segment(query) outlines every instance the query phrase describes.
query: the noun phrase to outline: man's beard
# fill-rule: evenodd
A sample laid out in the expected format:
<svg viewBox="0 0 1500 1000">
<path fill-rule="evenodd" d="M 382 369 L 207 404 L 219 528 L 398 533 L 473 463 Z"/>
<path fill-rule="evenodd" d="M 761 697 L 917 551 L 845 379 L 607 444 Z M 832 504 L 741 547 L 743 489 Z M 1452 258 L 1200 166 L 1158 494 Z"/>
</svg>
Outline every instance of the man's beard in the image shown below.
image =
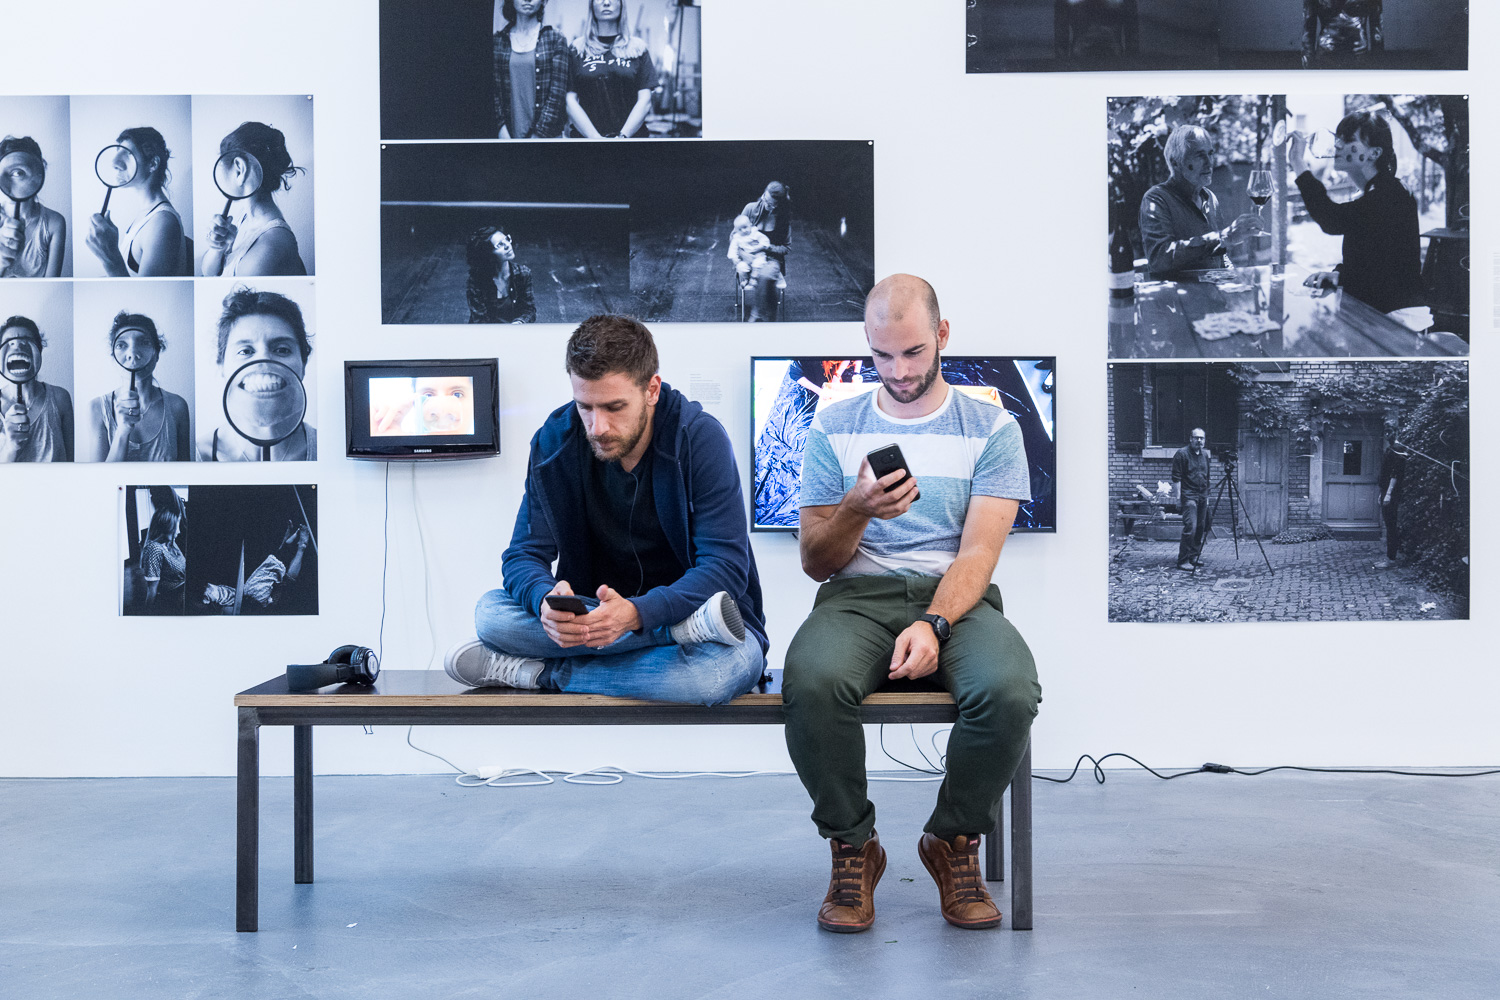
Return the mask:
<svg viewBox="0 0 1500 1000">
<path fill-rule="evenodd" d="M 589 444 L 596 458 L 602 461 L 619 461 L 632 452 L 639 443 L 647 428 L 651 410 L 649 406 L 644 408 L 639 421 L 619 446 L 614 446 L 609 450 L 604 449 L 592 435 L 588 437 Z"/>
<path fill-rule="evenodd" d="M 897 390 L 881 376 L 882 384 L 891 397 L 897 402 L 904 404 L 911 403 L 923 396 L 934 384 L 940 374 L 941 356 L 935 353 L 934 361 L 930 369 L 923 375 L 918 383 L 914 388 L 903 393 Z"/>
</svg>

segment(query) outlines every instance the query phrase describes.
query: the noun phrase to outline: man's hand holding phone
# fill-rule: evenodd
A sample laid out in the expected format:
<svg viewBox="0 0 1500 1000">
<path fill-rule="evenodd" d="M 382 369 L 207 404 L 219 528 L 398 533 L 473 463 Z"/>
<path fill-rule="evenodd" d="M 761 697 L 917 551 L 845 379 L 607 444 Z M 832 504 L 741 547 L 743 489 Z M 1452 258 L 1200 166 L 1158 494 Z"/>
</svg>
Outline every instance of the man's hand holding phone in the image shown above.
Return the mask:
<svg viewBox="0 0 1500 1000">
<path fill-rule="evenodd" d="M 636 606 L 608 586 L 601 586 L 596 595 L 600 603 L 590 611 L 574 593 L 567 581 L 559 581 L 552 591 L 544 597 L 541 618 L 545 631 L 562 648 L 585 645 L 591 648 L 600 648 L 611 644 L 626 632 L 641 628 L 642 623 Z"/>
<path fill-rule="evenodd" d="M 920 496 L 916 480 L 906 471 L 906 462 L 898 446 L 891 445 L 871 451 L 862 462 L 856 483 L 845 496 L 845 501 L 861 516 L 888 520 L 905 513 Z"/>
</svg>

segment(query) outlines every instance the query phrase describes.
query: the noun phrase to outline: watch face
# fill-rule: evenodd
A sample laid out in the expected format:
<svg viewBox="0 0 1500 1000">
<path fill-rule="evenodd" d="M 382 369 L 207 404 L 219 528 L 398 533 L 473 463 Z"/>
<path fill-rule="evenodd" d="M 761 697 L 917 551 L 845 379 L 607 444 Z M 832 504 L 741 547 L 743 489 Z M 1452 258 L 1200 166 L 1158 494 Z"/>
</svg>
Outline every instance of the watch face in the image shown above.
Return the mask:
<svg viewBox="0 0 1500 1000">
<path fill-rule="evenodd" d="M 950 626 L 946 619 L 941 616 L 935 615 L 924 615 L 922 619 L 929 622 L 932 626 L 936 635 L 940 642 L 946 641 L 949 637 L 951 630 Z"/>
</svg>

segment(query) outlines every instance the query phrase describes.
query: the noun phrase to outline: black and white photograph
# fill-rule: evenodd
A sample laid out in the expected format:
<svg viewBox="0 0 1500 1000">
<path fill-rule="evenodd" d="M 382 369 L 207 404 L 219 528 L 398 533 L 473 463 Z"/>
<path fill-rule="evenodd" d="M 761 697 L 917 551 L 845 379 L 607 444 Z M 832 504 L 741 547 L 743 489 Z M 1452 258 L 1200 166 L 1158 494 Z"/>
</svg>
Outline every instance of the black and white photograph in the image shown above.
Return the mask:
<svg viewBox="0 0 1500 1000">
<path fill-rule="evenodd" d="M 187 462 L 193 459 L 194 363 L 194 301 L 192 280 L 135 282 L 86 281 L 74 284 L 74 360 L 78 405 L 76 417 L 77 462 Z"/>
<path fill-rule="evenodd" d="M 868 141 L 749 141 L 737 142 L 661 143 L 631 151 L 630 270 L 631 312 L 645 321 L 861 321 L 865 296 L 874 283 L 874 146 Z"/>
<path fill-rule="evenodd" d="M 195 281 L 194 309 L 196 336 L 194 356 L 196 460 L 218 462 L 313 461 L 318 455 L 315 284 L 311 279 L 265 279 L 254 281 Z"/>
<path fill-rule="evenodd" d="M 1468 69 L 1469 0 L 1218 0 L 1219 69 Z"/>
<path fill-rule="evenodd" d="M 424 0 L 380 0 L 380 106 L 382 138 L 392 140 L 697 137 L 703 135 L 701 13 L 698 0 L 447 0 L 439 5 Z"/>
<path fill-rule="evenodd" d="M 126 616 L 318 615 L 318 550 L 317 491 L 315 485 L 134 485 L 123 487 L 120 520 L 122 566 L 119 613 Z"/>
<path fill-rule="evenodd" d="M 1234 95 L 1119 97 L 1107 100 L 1110 358 L 1447 357 L 1469 354 L 1470 276 L 1469 102 L 1466 95 L 1254 94 Z"/>
<path fill-rule="evenodd" d="M 70 176 L 70 99 L 66 96 L 0 96 L 0 209 L 0 278 L 52 278 L 73 276 L 73 242 L 77 237 L 68 224 L 73 215 Z"/>
<path fill-rule="evenodd" d="M 313 100 L 309 95 L 213 95 L 192 97 L 193 199 L 195 274 L 206 277 L 302 276 L 315 274 Z"/>
<path fill-rule="evenodd" d="M 1109 366 L 1109 621 L 1118 622 L 1374 621 L 1469 618 L 1469 368 L 1465 361 L 1321 361 L 1271 362 L 1132 362 Z"/>
<path fill-rule="evenodd" d="M 0 463 L 25 462 L 72 462 L 75 457 L 73 290 L 70 282 L 25 281 L 0 283 Z"/>
<path fill-rule="evenodd" d="M 75 209 L 72 228 L 78 242 L 75 266 L 76 277 L 188 277 L 194 273 L 192 102 L 188 96 L 110 96 L 74 96 L 71 101 L 72 180 Z"/>
<path fill-rule="evenodd" d="M 389 324 L 509 324 L 577 322 L 597 313 L 629 312 L 631 179 L 624 149 L 618 144 L 389 144 L 382 147 L 381 266 L 382 322 Z"/>
<path fill-rule="evenodd" d="M 968 73 L 1238 69 L 1468 69 L 1468 0 L 967 0 L 966 64 Z"/>
<path fill-rule="evenodd" d="M 487 143 L 387 144 L 382 149 L 382 317 L 385 324 L 575 323 L 600 312 L 626 312 L 648 321 L 848 321 L 862 318 L 864 296 L 874 281 L 873 145 L 867 141 L 699 141 L 638 144 L 521 144 Z"/>
</svg>

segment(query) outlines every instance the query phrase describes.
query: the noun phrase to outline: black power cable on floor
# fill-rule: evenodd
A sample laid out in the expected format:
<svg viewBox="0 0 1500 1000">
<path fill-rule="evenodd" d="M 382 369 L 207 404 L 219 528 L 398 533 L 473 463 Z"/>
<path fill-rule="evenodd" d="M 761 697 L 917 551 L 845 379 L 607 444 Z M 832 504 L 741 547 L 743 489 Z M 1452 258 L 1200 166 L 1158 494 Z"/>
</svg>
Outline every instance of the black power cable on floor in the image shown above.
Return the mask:
<svg viewBox="0 0 1500 1000">
<path fill-rule="evenodd" d="M 1107 774 L 1102 765 L 1104 761 L 1114 757 L 1120 757 L 1131 761 L 1152 775 L 1163 780 L 1170 780 L 1193 774 L 1211 773 L 1255 776 L 1275 771 L 1288 770 L 1317 773 L 1348 774 L 1368 774 L 1423 777 L 1478 777 L 1500 774 L 1500 768 L 1459 772 L 1446 771 L 1442 772 L 1379 768 L 1344 768 L 1286 765 L 1280 765 L 1248 770 L 1208 761 L 1199 767 L 1170 773 L 1157 771 L 1131 755 L 1123 752 L 1112 752 L 1097 758 L 1089 754 L 1082 754 L 1067 777 L 1058 778 L 1032 773 L 1032 779 L 1060 784 L 1069 783 L 1076 777 L 1084 761 L 1089 761 L 1094 778 L 1099 785 L 1105 783 Z M 908 769 L 927 775 L 945 775 L 946 755 L 940 756 L 940 764 L 935 766 L 917 746 L 929 768 L 918 767 L 897 758 L 886 749 L 884 741 L 884 725 L 880 732 L 881 749 L 890 760 Z"/>
</svg>

